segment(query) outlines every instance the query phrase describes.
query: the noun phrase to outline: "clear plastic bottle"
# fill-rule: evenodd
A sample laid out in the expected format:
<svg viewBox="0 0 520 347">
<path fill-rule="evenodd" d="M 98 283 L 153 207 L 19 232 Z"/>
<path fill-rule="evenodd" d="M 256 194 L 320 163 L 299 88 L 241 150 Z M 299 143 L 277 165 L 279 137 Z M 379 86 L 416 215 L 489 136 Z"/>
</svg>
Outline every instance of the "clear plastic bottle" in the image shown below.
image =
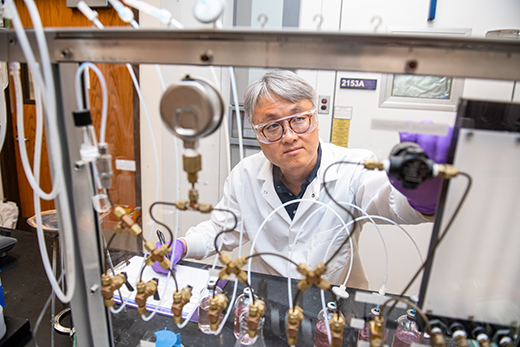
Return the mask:
<svg viewBox="0 0 520 347">
<path fill-rule="evenodd" d="M 209 301 L 213 293 L 213 289 L 215 285 L 215 281 L 210 281 L 207 287 L 202 294 L 202 298 L 199 305 L 198 312 L 198 324 L 199 330 L 205 334 L 210 334 L 212 333 L 207 316 L 209 309 Z M 222 290 L 217 286 L 215 289 L 215 294 L 219 294 Z M 222 320 L 223 315 L 222 313 L 221 318 Z"/>
<path fill-rule="evenodd" d="M 235 338 L 239 339 L 238 338 L 240 334 L 240 317 L 243 312 L 247 310 L 251 302 L 250 291 L 250 287 L 245 287 L 243 293 L 236 298 L 234 308 L 235 313 L 234 320 L 234 332 Z M 255 299 L 259 298 L 255 294 Z M 254 291 L 253 294 L 254 296 Z"/>
<path fill-rule="evenodd" d="M 358 345 L 360 341 L 365 341 L 369 342 L 370 340 L 370 333 L 369 326 L 368 321 L 363 328 L 359 331 L 358 336 Z M 372 320 L 375 317 L 380 315 L 380 310 L 375 307 L 371 309 L 370 319 Z M 389 333 L 388 329 L 385 329 L 383 345 L 387 343 L 388 333 Z"/>
<path fill-rule="evenodd" d="M 257 329 L 257 335 L 253 338 L 250 337 L 248 333 L 248 316 L 249 312 L 244 310 L 238 318 L 239 326 L 239 333 L 235 347 L 241 347 L 245 346 L 254 347 L 266 347 L 263 335 L 263 327 L 265 319 L 264 317 L 260 318 Z"/>
<path fill-rule="evenodd" d="M 323 308 L 318 314 L 316 326 L 314 343 L 314 347 L 326 347 L 330 346 L 328 339 L 327 328 L 328 320 L 330 320 L 332 315 L 336 310 L 336 306 L 334 302 L 329 302 L 324 312 Z M 327 317 L 327 320 L 324 318 Z"/>
<path fill-rule="evenodd" d="M 392 343 L 392 347 L 409 347 L 413 343 L 421 343 L 422 339 L 422 334 L 419 330 L 417 324 L 415 320 L 415 310 L 408 310 L 406 315 L 399 317 L 397 321 L 398 326 L 394 333 L 394 335 Z"/>
</svg>

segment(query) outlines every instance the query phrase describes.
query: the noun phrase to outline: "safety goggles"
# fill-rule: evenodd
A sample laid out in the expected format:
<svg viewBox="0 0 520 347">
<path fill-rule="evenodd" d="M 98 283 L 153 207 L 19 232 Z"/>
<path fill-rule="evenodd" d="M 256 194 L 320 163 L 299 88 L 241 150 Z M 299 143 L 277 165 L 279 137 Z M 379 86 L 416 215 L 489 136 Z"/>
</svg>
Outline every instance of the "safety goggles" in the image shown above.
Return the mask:
<svg viewBox="0 0 520 347">
<path fill-rule="evenodd" d="M 273 143 L 278 141 L 284 137 L 287 130 L 290 129 L 294 133 L 299 135 L 308 133 L 316 129 L 318 122 L 316 115 L 316 109 L 311 110 L 288 116 L 272 121 L 252 126 L 258 140 L 258 141 L 267 144 Z M 284 126 L 287 122 L 288 126 Z"/>
</svg>

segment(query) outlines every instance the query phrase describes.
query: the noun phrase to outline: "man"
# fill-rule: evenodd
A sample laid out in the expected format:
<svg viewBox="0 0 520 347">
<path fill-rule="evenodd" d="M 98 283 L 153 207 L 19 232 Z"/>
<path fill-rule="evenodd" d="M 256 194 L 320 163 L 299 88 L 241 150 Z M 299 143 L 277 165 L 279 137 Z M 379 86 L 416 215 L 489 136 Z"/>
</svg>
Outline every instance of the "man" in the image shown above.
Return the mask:
<svg viewBox="0 0 520 347">
<path fill-rule="evenodd" d="M 243 231 L 243 242 L 257 238 L 254 248 L 256 253 L 275 253 L 288 257 L 297 263 L 306 263 L 312 268 L 318 263 L 330 258 L 342 244 L 349 232 L 353 233 L 352 247 L 348 242 L 331 261 L 323 277 L 335 284 L 341 284 L 345 281 L 352 260 L 352 272 L 346 284 L 350 287 L 368 289 L 368 282 L 357 249 L 360 230 L 364 221 L 358 222 L 355 230 L 346 231 L 343 225 L 353 219 L 325 193 L 325 184 L 335 200 L 343 204 L 354 204 L 370 214 L 379 215 L 389 218 L 400 224 L 413 224 L 432 220 L 411 207 L 406 197 L 392 186 L 384 172 L 365 170 L 361 164 L 333 164 L 342 161 L 358 163 L 375 156 L 368 150 L 348 149 L 321 142 L 319 138 L 319 126 L 316 108 L 317 96 L 313 88 L 299 76 L 289 71 L 275 70 L 269 72 L 261 79 L 252 83 L 246 90 L 244 102 L 245 112 L 257 136 L 262 152 L 244 159 L 232 171 L 226 182 L 223 198 L 216 207 L 233 211 L 240 221 L 234 231 L 223 234 L 218 238 L 223 250 L 230 251 L 239 245 L 240 231 Z M 174 263 L 183 255 L 188 258 L 202 259 L 215 253 L 214 244 L 215 236 L 224 229 L 233 227 L 234 219 L 228 212 L 214 211 L 210 220 L 189 229 L 184 239 L 179 240 Z M 253 271 L 283 276 L 287 276 L 289 271 L 298 278 L 295 267 L 284 259 L 271 255 L 262 255 L 253 259 Z M 421 210 L 421 198 L 415 195 L 414 205 Z M 304 201 L 281 205 L 301 197 Z M 268 216 L 272 215 L 262 229 L 259 228 Z"/>
</svg>

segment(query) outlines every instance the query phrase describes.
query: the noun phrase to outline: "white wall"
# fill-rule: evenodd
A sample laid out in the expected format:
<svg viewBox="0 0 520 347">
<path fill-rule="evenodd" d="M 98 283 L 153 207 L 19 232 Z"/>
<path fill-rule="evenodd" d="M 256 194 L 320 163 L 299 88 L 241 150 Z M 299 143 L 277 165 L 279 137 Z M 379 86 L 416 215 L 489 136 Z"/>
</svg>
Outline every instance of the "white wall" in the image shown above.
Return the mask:
<svg viewBox="0 0 520 347">
<path fill-rule="evenodd" d="M 301 0 L 300 28 L 306 30 L 317 30 L 317 21 L 321 15 L 323 19 L 321 31 L 336 31 L 373 32 L 372 18 L 377 15 L 383 19 L 377 31 L 386 32 L 388 27 L 431 28 L 470 28 L 472 35 L 481 37 L 489 30 L 504 28 L 520 28 L 520 2 L 516 0 L 477 1 L 473 0 L 438 0 L 436 18 L 431 24 L 427 20 L 430 0 L 371 0 L 363 1 L 341 0 Z M 370 126 L 372 118 L 415 120 L 429 119 L 440 123 L 453 124 L 455 113 L 443 111 L 385 109 L 378 107 L 382 74 L 370 73 L 299 70 L 300 74 L 315 87 L 319 95 L 330 95 L 332 106 L 352 106 L 353 112 L 349 142 L 349 147 L 371 148 L 379 158 L 386 157 L 391 149 L 398 141 L 397 133 L 372 130 Z M 175 201 L 175 159 L 172 150 L 175 139 L 161 124 L 158 108 L 161 92 L 154 66 L 141 66 L 141 81 L 158 144 L 160 165 L 160 200 Z M 381 229 L 389 252 L 389 276 L 387 285 L 390 291 L 399 292 L 420 264 L 418 255 L 413 245 L 404 234 L 396 228 L 386 226 Z M 200 174 L 200 199 L 215 204 L 220 197 L 222 184 L 225 177 L 223 138 L 220 132 L 202 141 L 200 150 L 203 155 L 203 170 Z M 375 229 L 368 225 L 364 228 L 361 238 L 361 253 L 372 288 L 377 291 L 381 285 L 384 268 L 384 256 L 381 242 Z M 463 97 L 506 101 L 511 100 L 520 101 L 520 85 L 514 88 L 514 82 L 509 81 L 465 80 Z M 155 198 L 155 166 L 151 143 L 144 116 L 141 125 L 141 145 L 143 204 L 145 210 Z M 203 27 L 192 17 L 191 10 L 194 0 L 185 1 L 149 0 L 147 2 L 168 8 L 186 27 Z M 378 87 L 376 91 L 338 89 L 339 77 L 369 78 L 378 80 Z M 163 68 L 167 85 L 178 79 L 180 75 L 187 73 L 199 74 L 212 78 L 207 68 L 183 66 Z M 427 251 L 432 224 L 406 227 L 417 243 L 424 257 Z M 181 215 L 180 235 L 184 234 L 188 227 L 207 218 L 194 213 Z M 329 142 L 333 113 L 320 116 L 320 137 Z M 258 13 L 268 11 L 277 6 L 259 0 L 254 2 L 252 18 L 255 25 Z M 229 101 L 229 79 L 226 69 L 217 69 L 224 97 Z M 227 0 L 227 10 L 224 16 L 224 26 L 231 27 L 233 6 L 231 0 Z M 187 198 L 186 174 L 181 172 L 181 198 Z M 140 21 L 143 27 L 159 26 L 157 21 L 143 16 Z M 280 19 L 273 13 L 267 26 L 276 26 Z M 418 293 L 419 287 L 418 281 L 408 293 Z M 163 218 L 173 224 L 172 211 Z M 145 211 L 145 223 L 149 221 Z"/>
</svg>

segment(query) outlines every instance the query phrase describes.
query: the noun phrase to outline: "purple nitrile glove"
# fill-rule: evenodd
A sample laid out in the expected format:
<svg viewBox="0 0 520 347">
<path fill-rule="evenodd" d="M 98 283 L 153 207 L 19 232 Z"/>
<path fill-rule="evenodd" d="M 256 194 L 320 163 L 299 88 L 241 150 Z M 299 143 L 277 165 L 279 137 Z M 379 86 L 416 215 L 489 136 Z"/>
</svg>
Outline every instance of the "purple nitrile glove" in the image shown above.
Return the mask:
<svg viewBox="0 0 520 347">
<path fill-rule="evenodd" d="M 175 242 L 176 247 L 175 248 L 175 252 L 174 256 L 172 260 L 172 269 L 178 262 L 181 258 L 184 253 L 185 249 L 183 241 L 177 240 Z M 157 273 L 166 274 L 168 273 L 168 270 L 163 269 L 158 261 L 152 265 L 152 269 Z M 156 246 L 156 247 L 160 247 L 162 243 L 158 242 L 157 241 Z M 170 259 L 171 255 L 171 251 L 168 255 L 168 259 Z M 173 250 L 173 246 L 172 244 L 172 248 Z"/>
<path fill-rule="evenodd" d="M 423 182 L 415 189 L 408 189 L 403 187 L 401 182 L 397 178 L 389 177 L 391 184 L 406 197 L 410 205 L 416 210 L 422 213 L 428 214 L 435 213 L 443 179 L 439 177 L 428 179 Z M 453 128 L 449 127 L 448 134 L 444 136 L 407 133 L 400 133 L 400 142 L 414 142 L 421 146 L 430 159 L 439 164 L 444 164 L 446 161 L 451 139 L 452 129 Z"/>
</svg>

